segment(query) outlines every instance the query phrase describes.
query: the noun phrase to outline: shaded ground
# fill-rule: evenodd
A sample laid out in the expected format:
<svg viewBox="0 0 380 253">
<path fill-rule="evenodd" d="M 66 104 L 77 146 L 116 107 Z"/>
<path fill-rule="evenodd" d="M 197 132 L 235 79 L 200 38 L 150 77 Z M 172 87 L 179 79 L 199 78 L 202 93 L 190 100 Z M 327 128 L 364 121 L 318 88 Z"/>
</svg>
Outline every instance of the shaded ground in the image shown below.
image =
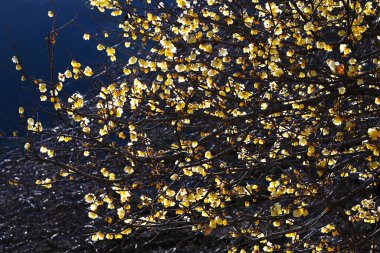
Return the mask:
<svg viewBox="0 0 380 253">
<path fill-rule="evenodd" d="M 80 225 L 87 219 L 84 215 L 83 209 L 84 207 L 79 200 L 80 198 L 78 193 L 63 188 L 63 184 L 52 190 L 43 189 L 32 186 L 24 186 L 16 187 L 9 184 L 10 175 L 20 178 L 26 175 L 33 175 L 35 171 L 43 170 L 42 166 L 37 167 L 22 158 L 15 161 L 8 158 L 3 158 L 1 163 L 0 176 L 1 180 L 0 197 L 0 252 L 62 252 L 75 250 L 82 251 L 86 249 L 90 250 L 91 244 L 82 242 L 87 238 L 84 234 L 85 230 Z"/>
<path fill-rule="evenodd" d="M 21 179 L 30 178 L 31 184 L 35 174 L 42 175 L 51 168 L 38 165 L 24 157 L 15 147 L 2 143 L 3 150 L 0 157 L 0 252 L 220 252 L 226 250 L 226 241 L 220 240 L 215 235 L 205 236 L 201 233 L 195 234 L 189 230 L 177 231 L 169 231 L 157 233 L 142 233 L 131 238 L 121 240 L 101 241 L 94 244 L 88 239 L 92 227 L 91 222 L 86 214 L 82 193 L 89 184 L 79 184 L 78 189 L 72 189 L 72 184 L 70 188 L 66 183 L 58 184 L 52 189 L 39 188 L 32 185 L 13 186 L 8 182 L 12 178 Z M 6 146 L 15 150 L 6 152 Z"/>
</svg>

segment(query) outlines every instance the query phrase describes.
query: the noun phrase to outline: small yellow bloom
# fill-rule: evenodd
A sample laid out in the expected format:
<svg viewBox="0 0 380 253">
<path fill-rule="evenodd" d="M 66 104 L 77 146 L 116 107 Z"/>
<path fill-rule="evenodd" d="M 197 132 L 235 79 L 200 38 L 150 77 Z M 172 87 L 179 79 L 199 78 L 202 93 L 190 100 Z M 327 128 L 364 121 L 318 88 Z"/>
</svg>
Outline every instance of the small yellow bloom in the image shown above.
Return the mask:
<svg viewBox="0 0 380 253">
<path fill-rule="evenodd" d="M 87 66 L 84 71 L 84 74 L 89 77 L 93 75 L 93 73 L 92 69 L 88 66 Z"/>
<path fill-rule="evenodd" d="M 132 65 L 136 63 L 138 59 L 134 56 L 130 58 L 129 59 L 129 64 Z"/>
<path fill-rule="evenodd" d="M 90 211 L 88 213 L 89 218 L 94 219 L 95 219 L 99 216 L 94 212 Z"/>
<path fill-rule="evenodd" d="M 205 154 L 205 158 L 207 159 L 211 159 L 213 157 L 210 151 L 207 151 Z"/>
<path fill-rule="evenodd" d="M 94 194 L 90 193 L 85 196 L 85 201 L 88 203 L 93 203 L 96 199 Z"/>
<path fill-rule="evenodd" d="M 85 33 L 83 36 L 84 41 L 85 40 L 89 40 L 90 38 L 90 34 Z"/>
<path fill-rule="evenodd" d="M 369 128 L 368 130 L 368 134 L 371 139 L 373 140 L 377 140 L 380 134 L 380 131 L 379 133 L 378 129 L 374 128 Z"/>
</svg>

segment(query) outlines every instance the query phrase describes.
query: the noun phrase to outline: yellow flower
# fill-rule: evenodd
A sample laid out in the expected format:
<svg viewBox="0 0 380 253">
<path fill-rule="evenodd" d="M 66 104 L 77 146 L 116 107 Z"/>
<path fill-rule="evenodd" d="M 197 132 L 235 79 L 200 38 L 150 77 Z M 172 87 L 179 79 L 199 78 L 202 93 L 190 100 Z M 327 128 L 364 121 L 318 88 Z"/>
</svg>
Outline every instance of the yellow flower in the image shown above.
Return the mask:
<svg viewBox="0 0 380 253">
<path fill-rule="evenodd" d="M 84 74 L 89 77 L 93 75 L 93 73 L 92 69 L 88 66 L 87 66 L 84 71 Z"/>
<path fill-rule="evenodd" d="M 89 40 L 90 38 L 90 34 L 86 33 L 83 35 L 83 39 L 85 40 Z"/>
<path fill-rule="evenodd" d="M 178 72 L 182 72 L 186 70 L 186 66 L 184 64 L 180 64 L 175 66 L 175 70 Z"/>
<path fill-rule="evenodd" d="M 190 2 L 185 0 L 177 0 L 177 4 L 180 8 L 184 9 L 185 8 L 189 8 L 190 6 Z"/>
<path fill-rule="evenodd" d="M 268 104 L 264 102 L 260 104 L 261 110 L 266 110 L 268 108 Z"/>
<path fill-rule="evenodd" d="M 85 201 L 88 203 L 93 203 L 96 199 L 94 194 L 90 193 L 85 196 Z"/>
<path fill-rule="evenodd" d="M 115 237 L 113 238 L 118 239 L 122 239 L 123 235 L 121 234 L 117 234 L 113 236 Z"/>
<path fill-rule="evenodd" d="M 46 86 L 46 84 L 44 83 L 40 83 L 39 85 L 39 89 L 41 93 L 45 93 L 47 91 Z"/>
<path fill-rule="evenodd" d="M 49 178 L 45 179 L 43 182 L 43 186 L 46 188 L 51 188 L 52 187 L 51 183 L 51 179 Z"/>
<path fill-rule="evenodd" d="M 348 48 L 347 44 L 341 44 L 339 48 L 341 53 L 343 53 L 345 55 L 350 54 L 348 53 L 352 53 L 351 52 L 350 48 Z"/>
<path fill-rule="evenodd" d="M 282 214 L 283 212 L 281 204 L 277 203 L 276 203 L 272 206 L 271 211 L 271 216 L 278 216 Z"/>
<path fill-rule="evenodd" d="M 131 232 L 132 234 L 132 229 L 130 228 L 126 229 L 125 229 L 121 231 L 121 234 L 126 235 L 130 234 Z"/>
<path fill-rule="evenodd" d="M 380 134 L 380 131 L 379 133 L 378 129 L 374 128 L 369 128 L 368 130 L 368 134 L 372 140 L 377 140 Z"/>
<path fill-rule="evenodd" d="M 307 138 L 303 137 L 299 139 L 299 145 L 304 146 L 308 145 L 307 144 Z"/>
<path fill-rule="evenodd" d="M 105 49 L 105 46 L 101 44 L 98 44 L 97 46 L 97 50 L 101 51 Z"/>
<path fill-rule="evenodd" d="M 65 77 L 67 78 L 71 78 L 72 76 L 72 72 L 70 70 L 66 70 L 64 73 Z"/>
<path fill-rule="evenodd" d="M 121 117 L 123 113 L 123 109 L 119 107 L 118 109 L 117 107 L 116 113 L 116 117 Z"/>
<path fill-rule="evenodd" d="M 338 126 L 342 124 L 342 118 L 338 116 L 337 116 L 335 117 L 334 117 L 333 121 L 334 125 L 337 125 Z"/>
<path fill-rule="evenodd" d="M 310 146 L 308 149 L 307 155 L 310 156 L 312 156 L 313 155 L 315 151 L 315 147 L 314 146 Z"/>
<path fill-rule="evenodd" d="M 117 212 L 119 219 L 123 219 L 125 216 L 125 211 L 123 207 L 121 207 L 117 209 Z"/>
<path fill-rule="evenodd" d="M 50 149 L 47 151 L 47 153 L 49 157 L 53 157 L 55 153 L 54 154 L 54 150 Z"/>
<path fill-rule="evenodd" d="M 331 71 L 331 72 L 335 74 L 337 71 L 336 72 L 337 66 L 340 64 L 335 61 L 331 59 L 328 59 L 326 62 Z"/>
<path fill-rule="evenodd" d="M 108 47 L 106 50 L 108 56 L 114 56 L 115 54 L 115 49 L 111 47 Z"/>
<path fill-rule="evenodd" d="M 211 62 L 211 66 L 220 70 L 223 70 L 224 69 L 223 62 L 221 58 L 216 58 Z"/>
<path fill-rule="evenodd" d="M 78 62 L 74 60 L 72 60 L 71 63 L 72 67 L 75 68 L 80 68 L 81 67 L 81 63 Z"/>
<path fill-rule="evenodd" d="M 178 176 L 178 174 L 174 174 L 169 178 L 174 181 L 177 180 Z"/>
<path fill-rule="evenodd" d="M 238 97 L 241 99 L 245 99 L 245 100 L 252 96 L 252 93 L 247 91 L 241 91 L 238 93 Z"/>
<path fill-rule="evenodd" d="M 129 64 L 132 65 L 136 63 L 138 59 L 134 56 L 130 58 L 129 59 Z"/>
<path fill-rule="evenodd" d="M 24 149 L 26 150 L 30 150 L 31 145 L 29 145 L 31 144 L 27 142 L 26 144 L 25 142 Z"/>
<path fill-rule="evenodd" d="M 308 215 L 308 210 L 304 208 L 300 208 L 293 210 L 293 217 L 297 217 L 306 216 Z"/>
<path fill-rule="evenodd" d="M 46 147 L 42 146 L 40 148 L 40 152 L 43 153 L 47 153 L 48 149 Z"/>
<path fill-rule="evenodd" d="M 127 165 L 124 169 L 125 172 L 129 174 L 132 174 L 134 171 L 132 167 L 128 166 Z"/>
<path fill-rule="evenodd" d="M 90 219 L 94 219 L 98 218 L 98 214 L 94 212 L 90 211 L 88 213 L 88 217 L 92 218 Z"/>
</svg>

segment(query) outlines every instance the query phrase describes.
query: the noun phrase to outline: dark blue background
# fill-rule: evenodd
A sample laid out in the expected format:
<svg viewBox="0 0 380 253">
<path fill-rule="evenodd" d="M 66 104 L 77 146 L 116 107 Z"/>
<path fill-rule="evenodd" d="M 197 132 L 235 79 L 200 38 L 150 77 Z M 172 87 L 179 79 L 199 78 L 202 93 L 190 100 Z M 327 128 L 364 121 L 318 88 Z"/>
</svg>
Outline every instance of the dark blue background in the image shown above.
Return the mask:
<svg viewBox="0 0 380 253">
<path fill-rule="evenodd" d="M 49 66 L 46 41 L 45 43 L 45 38 L 52 28 L 52 19 L 48 17 L 47 12 L 52 9 L 51 0 L 0 0 L 0 133 L 5 131 L 9 133 L 15 125 L 20 123 L 18 112 L 18 106 L 25 106 L 27 116 L 35 115 L 38 110 L 36 104 L 38 100 L 37 92 L 33 92 L 33 84 L 26 82 L 21 82 L 19 72 L 15 71 L 15 66 L 10 59 L 15 53 L 12 47 L 12 42 L 16 46 L 18 54 L 27 72 L 35 77 L 48 78 L 49 74 Z M 74 23 L 65 29 L 59 32 L 56 45 L 56 70 L 63 73 L 70 63 L 73 58 L 85 64 L 93 66 L 101 62 L 99 59 L 99 53 L 96 49 L 96 44 L 93 40 L 85 41 L 82 39 L 84 31 L 92 34 L 96 32 L 96 23 L 93 17 L 96 12 L 85 6 L 85 0 L 55 0 L 57 22 L 55 27 L 60 27 L 78 14 L 79 16 Z M 83 84 L 78 84 L 83 86 L 77 90 L 84 89 Z M 8 36 L 5 30 L 9 31 L 10 36 Z"/>
</svg>

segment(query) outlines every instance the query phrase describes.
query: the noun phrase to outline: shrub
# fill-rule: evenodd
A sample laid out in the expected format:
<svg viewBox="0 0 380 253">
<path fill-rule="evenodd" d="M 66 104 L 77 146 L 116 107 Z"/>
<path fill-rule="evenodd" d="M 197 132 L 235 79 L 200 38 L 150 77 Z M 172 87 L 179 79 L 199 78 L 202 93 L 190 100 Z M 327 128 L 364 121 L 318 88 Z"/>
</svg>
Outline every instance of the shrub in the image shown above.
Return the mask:
<svg viewBox="0 0 380 253">
<path fill-rule="evenodd" d="M 102 68 L 95 69 L 74 59 L 69 67 L 61 73 L 52 72 L 52 80 L 33 79 L 29 75 L 23 78 L 36 84 L 41 93 L 41 99 L 50 101 L 61 123 L 55 128 L 45 128 L 31 115 L 26 122 L 30 134 L 25 144 L 26 154 L 30 159 L 48 166 L 50 177 L 36 180 L 39 186 L 53 189 L 63 181 L 71 181 L 66 187 L 80 191 L 88 207 L 92 241 L 107 239 L 133 240 L 138 236 L 153 244 L 156 238 L 172 238 L 177 242 L 192 235 L 211 240 L 211 248 L 235 252 L 297 252 L 302 251 L 325 252 L 366 252 L 379 250 L 379 148 L 380 129 L 378 121 L 380 100 L 379 79 L 380 48 L 379 1 L 297 1 L 221 0 L 133 1 L 89 0 L 90 5 L 116 24 L 100 36 L 85 34 L 84 39 L 97 40 L 99 52 L 111 58 Z M 65 83 L 72 78 L 88 80 L 92 85 L 87 94 L 65 94 Z M 49 41 L 51 51 L 55 46 L 55 31 L 51 31 Z M 42 144 L 33 138 L 50 141 Z"/>
</svg>

